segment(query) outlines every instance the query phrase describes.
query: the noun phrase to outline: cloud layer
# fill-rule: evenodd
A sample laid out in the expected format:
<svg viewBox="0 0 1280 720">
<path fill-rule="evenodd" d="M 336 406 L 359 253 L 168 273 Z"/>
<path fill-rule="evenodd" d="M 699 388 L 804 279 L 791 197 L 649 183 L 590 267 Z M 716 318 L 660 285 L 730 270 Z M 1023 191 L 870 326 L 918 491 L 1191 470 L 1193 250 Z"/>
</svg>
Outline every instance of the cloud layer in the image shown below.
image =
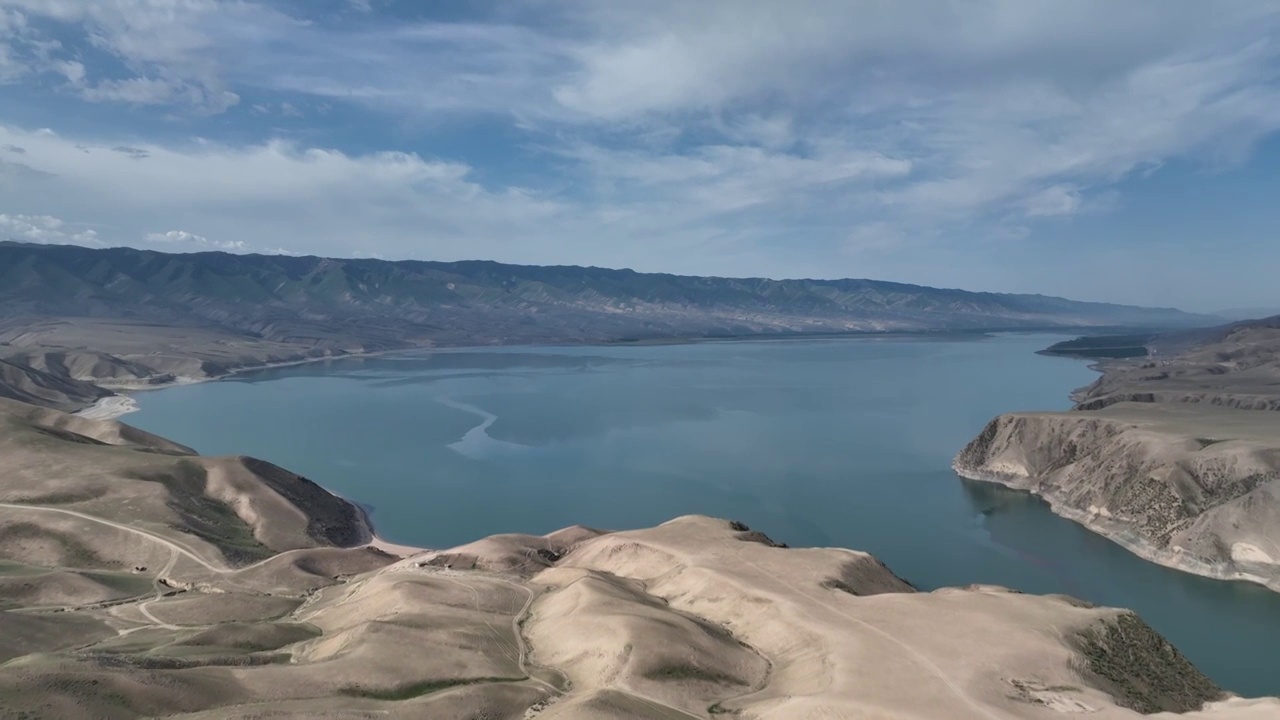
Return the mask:
<svg viewBox="0 0 1280 720">
<path fill-rule="evenodd" d="M 884 275 L 948 285 L 1015 282 L 988 267 L 957 268 L 955 257 L 1000 258 L 1004 247 L 1048 242 L 1082 219 L 1123 214 L 1130 186 L 1186 162 L 1197 172 L 1224 173 L 1249 162 L 1259 143 L 1280 128 L 1280 9 L 1265 0 L 1227 3 L 980 0 L 976 2 L 657 2 L 638 5 L 545 0 L 433 17 L 386 2 L 266 3 L 244 0 L 0 0 L 0 99 L 20 98 L 34 110 L 19 117 L 0 109 L 1 234 L 38 239 L 116 243 L 410 257 L 487 257 L 529 263 L 588 263 L 696 273 L 775 275 Z M 63 128 L 57 111 L 71 103 L 102 110 L 102 123 Z M 35 238 L 42 225 L 20 217 L 84 224 L 76 233 Z"/>
</svg>

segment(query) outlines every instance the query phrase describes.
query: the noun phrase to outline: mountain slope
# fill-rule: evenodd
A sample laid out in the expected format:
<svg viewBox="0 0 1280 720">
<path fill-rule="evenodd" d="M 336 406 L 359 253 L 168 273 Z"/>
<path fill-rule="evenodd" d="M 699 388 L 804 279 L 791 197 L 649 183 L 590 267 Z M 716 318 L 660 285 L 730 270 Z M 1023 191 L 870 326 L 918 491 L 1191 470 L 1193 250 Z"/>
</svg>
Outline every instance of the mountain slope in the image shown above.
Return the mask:
<svg viewBox="0 0 1280 720">
<path fill-rule="evenodd" d="M 784 280 L 693 277 L 585 267 L 535 267 L 483 262 L 421 262 L 202 253 L 178 255 L 124 248 L 99 249 L 0 242 L 0 359 L 63 377 L 128 388 L 189 379 L 219 377 L 242 368 L 367 352 L 424 347 L 499 344 L 587 343 L 654 339 L 894 331 L 969 331 L 1063 327 L 1192 327 L 1205 319 L 1181 311 L 1078 302 L 1045 296 L 980 293 L 868 280 Z"/>
<path fill-rule="evenodd" d="M 0 360 L 0 397 L 30 403 L 61 410 L 78 410 L 113 394 L 90 383 L 52 374 L 23 365 Z"/>
<path fill-rule="evenodd" d="M 868 280 L 782 280 L 691 277 L 596 268 L 515 266 L 489 262 L 401 262 L 209 253 L 174 255 L 124 248 L 95 250 L 77 247 L 0 243 L 0 317 L 97 317 L 228 328 L 276 341 L 321 341 L 346 334 L 364 341 L 393 339 L 462 341 L 575 340 L 766 332 L 982 329 L 1059 326 L 1192 326 L 1202 319 L 1179 311 L 1077 302 L 1044 296 L 979 293 Z"/>
</svg>

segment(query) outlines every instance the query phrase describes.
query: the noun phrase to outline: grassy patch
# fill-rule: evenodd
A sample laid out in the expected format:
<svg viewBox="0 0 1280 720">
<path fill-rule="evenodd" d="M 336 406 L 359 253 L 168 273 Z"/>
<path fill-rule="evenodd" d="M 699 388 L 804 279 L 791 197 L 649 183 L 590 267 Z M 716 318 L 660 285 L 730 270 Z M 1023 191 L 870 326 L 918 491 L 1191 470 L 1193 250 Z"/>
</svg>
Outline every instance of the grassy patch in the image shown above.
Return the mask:
<svg viewBox="0 0 1280 720">
<path fill-rule="evenodd" d="M 1150 334 L 1123 335 L 1082 337 L 1057 343 L 1042 351 L 1042 354 L 1097 359 L 1122 359 L 1147 356 L 1149 351 L 1146 345 L 1154 337 Z"/>
<path fill-rule="evenodd" d="M 857 596 L 859 595 L 854 588 L 843 581 L 838 579 L 829 579 L 822 582 L 821 586 L 827 589 L 834 589 L 852 595 Z"/>
<path fill-rule="evenodd" d="M 135 476 L 136 479 L 161 483 L 169 492 L 168 505 L 182 520 L 174 529 L 192 534 L 218 547 L 227 561 L 233 565 L 243 565 L 267 558 L 275 553 L 257 541 L 251 528 L 226 504 L 205 495 L 206 470 L 193 461 L 179 461 L 167 472 Z"/>
<path fill-rule="evenodd" d="M 86 502 L 100 498 L 107 492 L 104 488 L 85 488 L 85 489 L 72 492 L 55 492 L 42 495 L 21 498 L 11 501 L 18 504 L 45 505 L 60 505 Z"/>
<path fill-rule="evenodd" d="M 1182 713 L 1200 709 L 1206 702 L 1223 699 L 1225 693 L 1193 666 L 1177 649 L 1133 613 L 1124 613 L 1112 621 L 1102 623 L 1079 634 L 1074 641 L 1085 659 L 1085 668 L 1100 681 L 1101 688 L 1110 693 L 1120 705 L 1144 714 L 1163 712 Z"/>
<path fill-rule="evenodd" d="M 720 684 L 745 685 L 742 681 L 729 675 L 690 664 L 679 664 L 666 666 L 650 670 L 642 674 L 645 679 L 660 681 L 680 680 L 689 681 L 699 681 Z"/>
<path fill-rule="evenodd" d="M 48 569 L 4 560 L 0 560 L 0 577 L 31 577 L 49 573 Z"/>
<path fill-rule="evenodd" d="M 74 536 L 30 523 L 18 522 L 0 529 L 0 548 L 25 541 L 42 540 L 49 540 L 59 544 L 59 564 L 68 567 L 96 567 L 117 565 L 120 563 L 108 562 Z"/>
<path fill-rule="evenodd" d="M 79 574 L 103 586 L 127 596 L 138 596 L 147 594 L 154 588 L 150 577 L 132 574 L 90 571 L 86 571 Z"/>
<path fill-rule="evenodd" d="M 313 625 L 302 623 L 233 623 L 218 624 L 176 644 L 188 647 L 205 647 L 248 652 L 260 652 L 277 649 L 320 636 L 322 631 Z"/>
<path fill-rule="evenodd" d="M 159 655 L 124 655 L 83 653 L 82 657 L 115 666 L 126 665 L 145 670 L 181 670 L 208 667 L 257 667 L 279 664 L 288 664 L 293 657 L 288 653 L 281 653 L 187 657 L 178 657 Z"/>
<path fill-rule="evenodd" d="M 466 678 L 427 680 L 388 688 L 370 688 L 362 686 L 349 686 L 339 689 L 340 694 L 351 697 L 390 701 L 405 701 L 456 687 L 480 684 L 518 682 L 527 678 L 507 678 L 489 677 L 487 678 Z"/>
</svg>

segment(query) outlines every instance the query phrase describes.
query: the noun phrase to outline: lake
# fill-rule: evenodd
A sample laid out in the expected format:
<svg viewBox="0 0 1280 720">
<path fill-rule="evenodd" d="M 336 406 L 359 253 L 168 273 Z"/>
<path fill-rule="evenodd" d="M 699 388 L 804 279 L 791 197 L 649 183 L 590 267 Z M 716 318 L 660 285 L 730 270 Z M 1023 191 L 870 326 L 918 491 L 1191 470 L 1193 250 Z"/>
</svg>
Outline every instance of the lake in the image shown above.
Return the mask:
<svg viewBox="0 0 1280 720">
<path fill-rule="evenodd" d="M 794 546 L 843 546 L 871 552 L 921 589 L 976 583 L 999 584 L 1034 593 L 1061 592 L 1106 605 L 1134 608 L 1222 686 L 1245 695 L 1280 694 L 1280 595 L 1251 585 L 1206 580 L 1146 563 L 1099 536 L 1051 514 L 1043 503 L 1022 493 L 959 479 L 949 468 L 950 459 L 994 416 L 1007 411 L 1067 409 L 1069 391 L 1097 377 L 1082 361 L 1034 355 L 1061 335 L 1007 334 L 719 342 L 668 345 L 459 349 L 334 361 L 247 373 L 224 380 L 137 394 L 140 410 L 124 420 L 210 454 L 248 454 L 280 464 L 370 508 L 379 535 L 393 542 L 444 548 L 499 532 L 544 533 L 573 524 L 616 529 L 650 526 L 682 514 L 697 513 L 736 519 Z"/>
</svg>

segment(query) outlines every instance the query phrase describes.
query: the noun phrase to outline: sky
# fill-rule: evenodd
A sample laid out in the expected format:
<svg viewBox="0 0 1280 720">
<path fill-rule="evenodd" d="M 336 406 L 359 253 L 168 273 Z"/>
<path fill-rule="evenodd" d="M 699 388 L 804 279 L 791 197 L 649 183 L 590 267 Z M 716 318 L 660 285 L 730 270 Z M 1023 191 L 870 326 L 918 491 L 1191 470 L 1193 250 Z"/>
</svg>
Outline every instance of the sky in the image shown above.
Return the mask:
<svg viewBox="0 0 1280 720">
<path fill-rule="evenodd" d="M 1272 0 L 711 0 L 452 2 L 389 0 L 0 0 L 0 239 L 159 249 L 589 265 L 700 275 L 882 279 L 979 290 L 1023 292 L 1199 310 L 1280 306 L 1280 5 Z"/>
</svg>

